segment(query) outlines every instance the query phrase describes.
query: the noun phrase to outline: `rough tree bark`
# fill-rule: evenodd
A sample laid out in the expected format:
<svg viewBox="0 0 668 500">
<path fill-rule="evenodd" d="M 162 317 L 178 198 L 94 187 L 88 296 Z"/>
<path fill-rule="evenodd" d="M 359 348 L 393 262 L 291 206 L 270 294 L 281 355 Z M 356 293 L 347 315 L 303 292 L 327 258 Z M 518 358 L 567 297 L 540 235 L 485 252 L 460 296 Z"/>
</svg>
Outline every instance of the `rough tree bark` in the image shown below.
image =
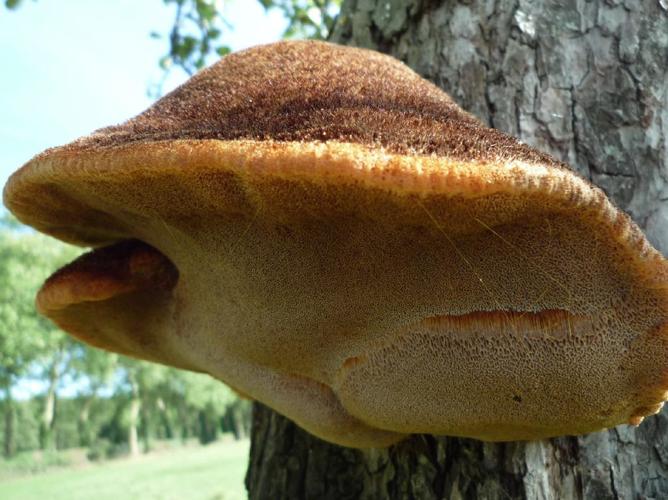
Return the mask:
<svg viewBox="0 0 668 500">
<path fill-rule="evenodd" d="M 460 105 L 486 122 L 562 159 L 599 185 L 644 228 L 651 242 L 667 256 L 668 246 L 668 0 L 498 0 L 494 1 L 346 0 L 332 37 L 335 42 L 373 48 L 396 56 L 451 94 Z M 404 498 L 434 499 L 485 498 L 668 498 L 668 412 L 647 419 L 639 428 L 623 426 L 601 433 L 536 442 L 491 444 L 473 440 L 418 435 L 387 450 L 358 451 L 342 448 L 319 441 L 272 411 L 256 403 L 252 433 L 251 461 L 246 481 L 251 499 Z"/>
</svg>

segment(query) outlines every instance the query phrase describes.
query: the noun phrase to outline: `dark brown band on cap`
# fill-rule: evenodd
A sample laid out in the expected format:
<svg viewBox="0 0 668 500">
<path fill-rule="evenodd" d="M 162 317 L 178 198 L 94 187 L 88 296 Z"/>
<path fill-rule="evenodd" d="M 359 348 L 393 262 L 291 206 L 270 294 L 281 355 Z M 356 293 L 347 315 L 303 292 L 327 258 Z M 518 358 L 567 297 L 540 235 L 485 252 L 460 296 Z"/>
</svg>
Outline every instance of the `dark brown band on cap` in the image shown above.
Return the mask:
<svg viewBox="0 0 668 500">
<path fill-rule="evenodd" d="M 509 158 L 561 167 L 555 160 L 498 131 L 484 127 L 476 118 L 460 109 L 449 96 L 395 59 L 372 51 L 312 41 L 308 42 L 285 42 L 254 48 L 227 56 L 157 102 L 150 109 L 121 125 L 105 128 L 66 147 L 73 150 L 106 148 L 131 143 L 183 139 L 208 139 L 231 140 L 244 139 L 305 142 L 339 141 L 383 148 L 392 153 L 412 155 L 435 155 L 455 160 L 486 162 Z"/>
</svg>

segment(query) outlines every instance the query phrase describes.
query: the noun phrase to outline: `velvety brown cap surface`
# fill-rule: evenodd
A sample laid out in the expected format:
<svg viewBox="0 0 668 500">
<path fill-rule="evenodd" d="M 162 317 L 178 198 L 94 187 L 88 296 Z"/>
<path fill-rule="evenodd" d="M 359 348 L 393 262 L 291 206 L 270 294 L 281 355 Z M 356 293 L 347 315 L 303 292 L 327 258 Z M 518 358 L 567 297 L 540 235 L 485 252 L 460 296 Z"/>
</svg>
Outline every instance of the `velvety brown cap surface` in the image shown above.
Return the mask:
<svg viewBox="0 0 668 500">
<path fill-rule="evenodd" d="M 485 127 L 475 118 L 462 110 L 443 92 L 395 59 L 373 51 L 316 42 L 284 42 L 260 47 L 233 54 L 195 76 L 185 85 L 168 94 L 148 110 L 122 125 L 106 128 L 69 146 L 73 149 L 111 147 L 133 142 L 184 139 L 242 139 L 309 142 L 333 140 L 386 148 L 390 152 L 405 154 L 432 154 L 453 159 L 488 161 L 504 157 L 519 160 L 556 164 L 553 159 L 521 144 L 514 138 Z"/>
</svg>

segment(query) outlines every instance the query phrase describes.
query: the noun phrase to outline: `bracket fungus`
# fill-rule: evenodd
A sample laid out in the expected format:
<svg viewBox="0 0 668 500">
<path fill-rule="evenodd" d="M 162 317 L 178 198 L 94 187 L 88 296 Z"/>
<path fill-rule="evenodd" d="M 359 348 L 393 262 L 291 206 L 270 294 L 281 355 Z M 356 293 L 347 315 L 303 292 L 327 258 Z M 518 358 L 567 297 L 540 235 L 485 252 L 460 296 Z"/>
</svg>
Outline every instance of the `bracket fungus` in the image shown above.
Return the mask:
<svg viewBox="0 0 668 500">
<path fill-rule="evenodd" d="M 524 440 L 589 432 L 623 423 L 638 424 L 644 416 L 658 412 L 668 393 L 668 263 L 644 238 L 638 227 L 594 186 L 561 163 L 482 123 L 456 106 L 446 94 L 395 59 L 371 51 L 317 42 L 280 42 L 232 54 L 204 70 L 133 119 L 37 155 L 11 177 L 4 191 L 4 202 L 21 221 L 64 241 L 96 248 L 50 277 L 37 296 L 38 309 L 72 335 L 99 348 L 210 374 L 249 397 L 261 401 L 325 440 L 353 447 L 387 446 L 413 432 L 463 436 L 487 440 Z"/>
</svg>

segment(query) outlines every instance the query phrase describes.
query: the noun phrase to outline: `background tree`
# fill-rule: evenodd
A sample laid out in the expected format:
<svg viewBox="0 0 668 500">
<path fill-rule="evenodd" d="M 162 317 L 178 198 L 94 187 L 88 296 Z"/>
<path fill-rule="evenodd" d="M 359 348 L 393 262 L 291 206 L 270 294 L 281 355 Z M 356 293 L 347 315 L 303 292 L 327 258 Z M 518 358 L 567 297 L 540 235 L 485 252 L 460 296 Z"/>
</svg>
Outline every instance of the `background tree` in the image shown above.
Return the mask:
<svg viewBox="0 0 668 500">
<path fill-rule="evenodd" d="M 119 362 L 123 375 L 122 387 L 127 395 L 124 424 L 127 429 L 127 443 L 131 455 L 138 455 L 140 451 L 140 440 L 143 446 L 143 453 L 151 450 L 150 440 L 154 437 L 161 437 L 167 439 L 174 437 L 178 429 L 182 438 L 196 437 L 201 444 L 207 444 L 217 440 L 225 425 L 225 419 L 228 414 L 241 411 L 243 416 L 243 404 L 235 393 L 223 384 L 207 375 L 179 370 L 165 366 L 124 357 L 120 357 Z M 227 429 L 237 435 L 243 435 L 244 427 Z"/>
<path fill-rule="evenodd" d="M 164 71 L 163 82 L 172 68 L 179 68 L 191 75 L 220 56 L 230 53 L 230 48 L 221 42 L 222 34 L 226 31 L 234 28 L 225 20 L 222 10 L 224 2 L 213 0 L 163 0 L 164 4 L 175 8 L 175 18 L 170 32 L 166 37 L 168 42 L 168 51 L 158 62 Z M 289 21 L 284 36 L 291 37 L 326 39 L 334 25 L 335 17 L 339 10 L 341 0 L 257 0 L 267 10 L 279 9 Z M 162 92 L 162 82 L 150 90 L 151 95 L 158 98 Z M 154 31 L 150 36 L 161 40 L 165 35 Z M 22 0 L 6 0 L 7 4 L 12 3 L 14 9 Z"/>
<path fill-rule="evenodd" d="M 89 447 L 94 441 L 93 429 L 91 423 L 91 411 L 94 403 L 97 399 L 102 388 L 110 384 L 118 364 L 118 356 L 112 353 L 87 347 L 77 342 L 71 349 L 71 359 L 70 363 L 73 382 L 81 387 L 79 394 L 80 406 L 77 417 L 77 422 L 79 445 L 83 447 Z"/>
<path fill-rule="evenodd" d="M 45 369 L 48 381 L 41 421 L 41 444 L 46 447 L 50 442 L 54 419 L 56 391 L 63 355 L 65 334 L 35 312 L 34 299 L 37 290 L 54 269 L 73 259 L 80 251 L 44 236 L 22 230 L 13 218 L 5 216 L 0 221 L 0 317 L 0 391 L 2 395 L 4 419 L 4 456 L 11 456 L 16 448 L 14 428 L 15 424 L 15 408 L 12 389 L 18 377 L 27 375 L 36 362 L 41 362 L 37 368 Z"/>
<path fill-rule="evenodd" d="M 666 138 L 668 134 L 668 9 L 662 1 L 548 1 L 503 0 L 479 2 L 408 0 L 347 0 L 330 38 L 335 42 L 371 48 L 394 55 L 448 92 L 461 106 L 489 124 L 567 162 L 599 186 L 645 230 L 653 245 L 668 254 L 668 162 Z M 250 465 L 246 481 L 251 499 L 273 498 L 418 498 L 422 499 L 461 498 L 668 498 L 668 420 L 666 412 L 647 419 L 639 428 L 624 426 L 595 434 L 526 443 L 484 443 L 475 440 L 419 435 L 386 450 L 359 451 L 342 448 L 317 440 L 274 412 L 255 404 Z"/>
<path fill-rule="evenodd" d="M 140 454 L 139 443 L 140 429 L 144 452 L 148 452 L 150 448 L 149 436 L 151 423 L 148 416 L 148 412 L 154 397 L 154 390 L 164 379 L 169 369 L 165 366 L 141 361 L 125 357 L 121 357 L 119 361 L 124 375 L 124 384 L 127 388 L 129 396 L 129 402 L 127 410 L 128 444 L 131 457 Z"/>
<path fill-rule="evenodd" d="M 178 426 L 180 433 L 183 438 L 195 435 L 202 444 L 207 444 L 217 439 L 218 435 L 221 431 L 232 432 L 236 438 L 244 437 L 249 420 L 248 413 L 250 403 L 242 400 L 228 387 L 207 375 L 169 368 L 168 374 L 156 388 L 159 404 L 163 407 L 161 411 L 163 415 L 162 420 L 163 424 L 168 421 L 170 427 L 174 428 Z M 174 412 L 171 416 L 170 409 Z"/>
</svg>

